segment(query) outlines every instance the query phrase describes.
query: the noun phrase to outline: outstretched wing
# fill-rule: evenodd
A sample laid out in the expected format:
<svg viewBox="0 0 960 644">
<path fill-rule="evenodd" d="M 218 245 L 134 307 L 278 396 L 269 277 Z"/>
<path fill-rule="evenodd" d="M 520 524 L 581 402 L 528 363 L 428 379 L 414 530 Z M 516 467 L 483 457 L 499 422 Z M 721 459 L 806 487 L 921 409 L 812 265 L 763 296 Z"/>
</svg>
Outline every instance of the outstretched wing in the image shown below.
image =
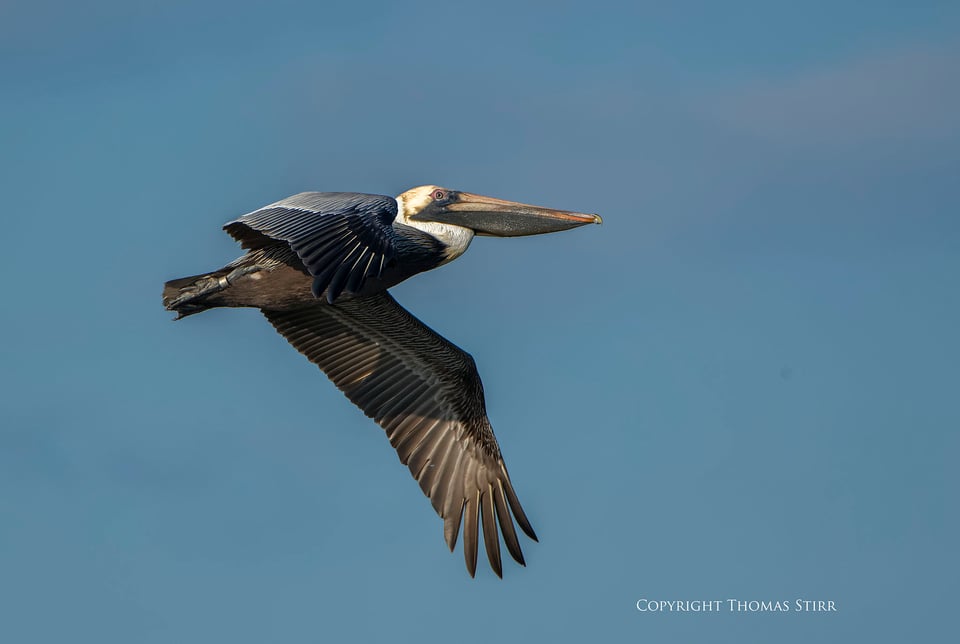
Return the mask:
<svg viewBox="0 0 960 644">
<path fill-rule="evenodd" d="M 397 201 L 391 197 L 358 193 L 304 192 L 284 199 L 247 214 L 225 225 L 224 229 L 246 248 L 259 248 L 278 241 L 287 242 L 314 278 L 312 289 L 318 299 L 325 291 L 328 302 L 333 303 L 342 292 L 358 293 L 367 279 L 380 276 L 382 269 L 397 258 L 392 223 L 397 214 Z"/>
<path fill-rule="evenodd" d="M 385 292 L 361 298 L 346 298 L 333 307 L 320 301 L 289 311 L 262 310 L 270 322 L 295 348 L 320 367 L 347 397 L 384 428 L 390 441 L 444 522 L 444 535 L 450 550 L 454 549 L 462 520 L 465 562 L 471 576 L 475 575 L 480 524 L 489 561 L 497 576 L 502 575 L 497 522 L 510 555 L 523 566 L 524 560 L 510 512 L 527 536 L 537 540 L 514 491 L 486 413 L 481 380 L 472 357 L 424 325 Z"/>
</svg>

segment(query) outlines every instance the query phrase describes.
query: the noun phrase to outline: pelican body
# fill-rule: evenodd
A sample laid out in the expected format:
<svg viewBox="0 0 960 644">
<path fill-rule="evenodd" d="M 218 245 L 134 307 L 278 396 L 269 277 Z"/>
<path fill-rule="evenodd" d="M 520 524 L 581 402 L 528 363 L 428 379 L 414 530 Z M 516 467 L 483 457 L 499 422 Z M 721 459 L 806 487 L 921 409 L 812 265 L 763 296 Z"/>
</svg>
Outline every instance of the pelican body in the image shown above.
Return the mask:
<svg viewBox="0 0 960 644">
<path fill-rule="evenodd" d="M 224 228 L 248 253 L 215 272 L 168 281 L 163 290 L 163 304 L 180 318 L 216 307 L 258 307 L 281 335 L 324 372 L 347 397 L 386 431 L 388 438 L 444 522 L 444 537 L 452 552 L 463 525 L 465 563 L 471 576 L 475 575 L 480 527 L 490 565 L 502 577 L 498 523 L 510 555 L 525 566 L 513 519 L 533 541 L 537 537 L 516 496 L 486 413 L 482 384 L 472 357 L 427 327 L 394 300 L 387 289 L 414 275 L 444 265 L 465 253 L 475 235 L 507 237 L 555 232 L 602 221 L 598 215 L 542 208 L 429 185 L 411 189 L 395 198 L 371 194 L 306 192 L 270 204 L 226 224 Z"/>
</svg>

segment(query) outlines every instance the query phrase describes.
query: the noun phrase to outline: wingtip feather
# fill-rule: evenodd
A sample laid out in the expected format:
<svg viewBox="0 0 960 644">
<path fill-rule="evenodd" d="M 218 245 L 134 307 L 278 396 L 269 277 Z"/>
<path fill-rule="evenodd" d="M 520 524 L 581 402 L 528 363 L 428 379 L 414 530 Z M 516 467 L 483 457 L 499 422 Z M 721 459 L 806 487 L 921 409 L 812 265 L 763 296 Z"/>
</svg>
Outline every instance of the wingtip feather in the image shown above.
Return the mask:
<svg viewBox="0 0 960 644">
<path fill-rule="evenodd" d="M 471 577 L 475 577 L 476 568 L 478 556 L 478 514 L 480 509 L 479 502 L 479 489 L 477 495 L 467 500 L 464 518 L 463 534 L 464 536 L 463 545 L 465 561 L 467 569 Z"/>
<path fill-rule="evenodd" d="M 482 493 L 481 498 L 481 512 L 484 542 L 487 557 L 491 567 L 498 577 L 502 578 L 502 566 L 499 543 L 499 535 L 496 522 L 492 487 L 488 483 L 487 490 Z"/>
</svg>

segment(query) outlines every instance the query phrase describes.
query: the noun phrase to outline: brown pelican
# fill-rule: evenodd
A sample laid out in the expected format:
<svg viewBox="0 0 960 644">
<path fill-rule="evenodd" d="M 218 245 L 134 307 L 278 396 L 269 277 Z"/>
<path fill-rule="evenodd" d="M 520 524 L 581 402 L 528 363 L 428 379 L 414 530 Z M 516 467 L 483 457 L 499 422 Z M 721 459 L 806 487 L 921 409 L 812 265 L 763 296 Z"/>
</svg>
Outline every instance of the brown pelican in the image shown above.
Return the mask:
<svg viewBox="0 0 960 644">
<path fill-rule="evenodd" d="M 444 522 L 444 536 L 449 549 L 454 550 L 462 521 L 465 563 L 471 576 L 475 575 L 480 524 L 489 563 L 498 576 L 502 575 L 497 521 L 510 555 L 523 566 L 524 560 L 510 513 L 530 539 L 537 538 L 518 500 L 486 414 L 482 384 L 472 357 L 427 327 L 395 301 L 386 290 L 413 275 L 445 264 L 464 254 L 475 235 L 516 236 L 555 232 L 602 221 L 599 216 L 526 205 L 430 185 L 414 188 L 394 198 L 369 194 L 304 192 L 270 204 L 226 224 L 223 228 L 249 252 L 215 272 L 168 281 L 163 292 L 163 304 L 180 318 L 215 307 L 255 307 L 300 352 L 319 367 L 348 398 L 385 430 L 388 438 Z"/>
</svg>

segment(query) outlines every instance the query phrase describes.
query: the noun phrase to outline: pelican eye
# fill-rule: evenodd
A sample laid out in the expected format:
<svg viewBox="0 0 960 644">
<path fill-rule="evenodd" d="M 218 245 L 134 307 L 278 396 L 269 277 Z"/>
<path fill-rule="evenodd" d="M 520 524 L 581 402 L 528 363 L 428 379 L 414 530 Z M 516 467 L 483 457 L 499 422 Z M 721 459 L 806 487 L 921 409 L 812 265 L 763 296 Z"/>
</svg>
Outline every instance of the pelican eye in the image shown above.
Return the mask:
<svg viewBox="0 0 960 644">
<path fill-rule="evenodd" d="M 444 191 L 442 190 L 437 190 L 435 191 L 434 191 L 432 196 L 435 200 L 440 201 L 444 199 L 446 195 Z"/>
</svg>

